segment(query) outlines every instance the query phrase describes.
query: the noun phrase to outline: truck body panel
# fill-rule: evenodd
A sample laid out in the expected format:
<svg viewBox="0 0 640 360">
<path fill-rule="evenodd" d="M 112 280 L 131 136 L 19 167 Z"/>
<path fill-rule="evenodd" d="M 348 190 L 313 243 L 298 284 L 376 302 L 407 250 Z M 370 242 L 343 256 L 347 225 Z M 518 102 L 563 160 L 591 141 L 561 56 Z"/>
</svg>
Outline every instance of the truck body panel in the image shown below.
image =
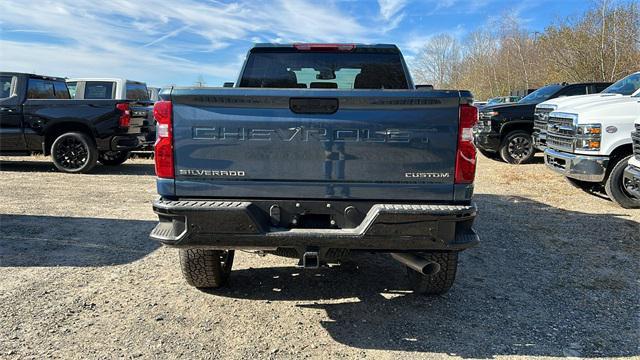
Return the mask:
<svg viewBox="0 0 640 360">
<path fill-rule="evenodd" d="M 451 146 L 457 139 L 460 98 L 457 92 L 378 91 L 320 91 L 237 89 L 176 89 L 171 97 L 174 106 L 175 168 L 176 174 L 175 195 L 179 197 L 204 196 L 311 198 L 342 197 L 453 201 L 453 182 L 456 148 Z M 339 104 L 332 114 L 305 114 L 292 111 L 290 102 L 301 99 L 314 101 L 332 100 Z"/>
</svg>

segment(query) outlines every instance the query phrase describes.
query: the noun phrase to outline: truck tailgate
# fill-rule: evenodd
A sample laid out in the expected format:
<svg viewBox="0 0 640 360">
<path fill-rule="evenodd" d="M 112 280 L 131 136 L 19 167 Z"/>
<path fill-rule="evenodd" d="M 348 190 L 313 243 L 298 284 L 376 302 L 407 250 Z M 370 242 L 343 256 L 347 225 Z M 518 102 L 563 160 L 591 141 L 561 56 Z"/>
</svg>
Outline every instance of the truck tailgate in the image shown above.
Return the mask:
<svg viewBox="0 0 640 360">
<path fill-rule="evenodd" d="M 460 97 L 457 91 L 368 90 L 224 89 L 190 89 L 182 95 L 179 88 L 172 92 L 175 165 L 175 192 L 178 197 L 277 198 L 346 198 L 412 200 L 418 199 L 450 201 L 453 197 L 455 163 Z"/>
</svg>

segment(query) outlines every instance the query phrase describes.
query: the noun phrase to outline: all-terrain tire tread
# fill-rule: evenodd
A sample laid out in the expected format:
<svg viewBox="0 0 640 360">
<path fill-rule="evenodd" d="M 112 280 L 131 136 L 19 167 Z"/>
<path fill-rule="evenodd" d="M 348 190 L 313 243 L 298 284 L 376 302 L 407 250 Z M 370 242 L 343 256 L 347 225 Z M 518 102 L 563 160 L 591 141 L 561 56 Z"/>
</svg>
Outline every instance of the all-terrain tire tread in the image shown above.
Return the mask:
<svg viewBox="0 0 640 360">
<path fill-rule="evenodd" d="M 225 276 L 224 276 L 220 260 L 220 252 L 215 250 L 199 249 L 180 249 L 179 254 L 182 273 L 188 283 L 193 286 L 199 288 L 217 288 L 224 285 Z"/>
<path fill-rule="evenodd" d="M 431 252 L 429 253 L 421 253 L 417 255 L 426 259 L 436 262 L 440 265 L 440 271 L 433 275 L 429 276 L 419 273 L 414 270 L 407 267 L 407 272 L 410 284 L 414 291 L 419 294 L 432 295 L 444 294 L 451 288 L 455 280 L 457 270 L 458 256 L 458 252 Z"/>
</svg>

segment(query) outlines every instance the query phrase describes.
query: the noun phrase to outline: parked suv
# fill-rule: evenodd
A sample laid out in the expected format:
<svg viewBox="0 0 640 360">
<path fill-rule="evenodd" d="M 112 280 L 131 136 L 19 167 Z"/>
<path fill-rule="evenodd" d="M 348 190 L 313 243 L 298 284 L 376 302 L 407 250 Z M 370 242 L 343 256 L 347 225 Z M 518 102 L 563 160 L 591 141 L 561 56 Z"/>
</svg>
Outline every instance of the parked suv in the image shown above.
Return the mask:
<svg viewBox="0 0 640 360">
<path fill-rule="evenodd" d="M 631 96 L 640 95 L 640 72 L 636 72 L 614 83 L 599 93 L 579 96 L 554 98 L 541 103 L 536 106 L 533 135 L 534 145 L 537 149 L 543 151 L 546 147 L 546 135 L 547 119 L 550 112 L 566 107 L 569 108 L 586 104 L 592 104 L 602 101 L 606 101 L 614 97 Z"/>
<path fill-rule="evenodd" d="M 155 152 L 157 187 L 161 198 L 152 205 L 160 220 L 150 237 L 166 245 L 180 248 L 181 271 L 190 285 L 211 289 L 223 285 L 230 276 L 235 250 L 256 250 L 299 259 L 299 266 L 314 269 L 328 262 L 339 262 L 355 251 L 387 253 L 406 266 L 409 282 L 416 293 L 442 294 L 452 286 L 456 273 L 459 252 L 479 243 L 472 226 L 477 211 L 472 199 L 476 159 L 472 130 L 478 115 L 468 91 L 415 89 L 401 54 L 395 45 L 311 44 L 279 45 L 256 45 L 248 55 L 235 88 L 174 88 L 162 91 L 163 99 L 155 104 L 154 113 L 159 126 Z"/>
<path fill-rule="evenodd" d="M 607 100 L 567 107 L 549 113 L 547 129 L 547 147 L 545 151 L 545 162 L 549 168 L 566 176 L 573 185 L 588 191 L 604 191 L 610 199 L 625 208 L 640 208 L 640 199 L 633 192 L 629 192 L 624 181 L 624 172 L 633 154 L 632 140 L 630 135 L 634 127 L 634 122 L 640 113 L 640 95 L 632 97 L 625 96 L 611 97 Z"/>
<path fill-rule="evenodd" d="M 599 92 L 611 83 L 586 83 L 568 84 L 564 83 L 547 85 L 533 92 L 514 104 L 497 105 L 484 107 L 480 112 L 478 125 L 475 131 L 475 144 L 484 155 L 491 158 L 500 158 L 504 161 L 513 164 L 527 163 L 534 156 L 535 150 L 532 137 L 535 109 L 536 105 L 544 101 L 554 98 L 581 95 Z"/>
</svg>

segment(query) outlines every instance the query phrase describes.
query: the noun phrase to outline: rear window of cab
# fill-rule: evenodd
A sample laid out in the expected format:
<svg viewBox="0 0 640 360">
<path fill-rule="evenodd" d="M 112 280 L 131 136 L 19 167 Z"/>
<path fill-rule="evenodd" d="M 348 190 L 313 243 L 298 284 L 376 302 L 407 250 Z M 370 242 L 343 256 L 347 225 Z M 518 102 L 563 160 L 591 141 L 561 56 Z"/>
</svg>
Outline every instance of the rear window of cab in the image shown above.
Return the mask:
<svg viewBox="0 0 640 360">
<path fill-rule="evenodd" d="M 148 91 L 146 85 L 141 83 L 137 83 L 127 82 L 126 87 L 126 100 L 132 100 L 145 101 L 150 99 Z"/>
<path fill-rule="evenodd" d="M 65 81 L 55 80 L 51 79 L 29 78 L 27 89 L 27 99 L 70 99 L 70 95 L 67 87 Z"/>
<path fill-rule="evenodd" d="M 332 89 L 408 89 L 409 85 L 405 73 L 405 69 L 400 53 L 366 52 L 299 52 L 293 51 L 254 52 L 250 53 L 245 66 L 239 86 L 244 87 L 271 88 L 309 88 Z"/>
</svg>

